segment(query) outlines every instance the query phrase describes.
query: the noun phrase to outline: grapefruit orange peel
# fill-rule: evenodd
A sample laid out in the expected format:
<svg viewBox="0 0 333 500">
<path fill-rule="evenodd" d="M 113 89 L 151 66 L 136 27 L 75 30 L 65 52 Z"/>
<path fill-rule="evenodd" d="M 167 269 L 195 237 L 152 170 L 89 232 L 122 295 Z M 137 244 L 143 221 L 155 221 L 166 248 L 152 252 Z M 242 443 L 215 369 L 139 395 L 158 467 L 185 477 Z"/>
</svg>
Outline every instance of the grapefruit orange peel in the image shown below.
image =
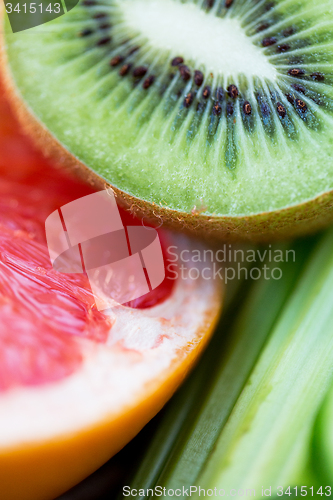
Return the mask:
<svg viewBox="0 0 333 500">
<path fill-rule="evenodd" d="M 82 346 L 83 362 L 78 371 L 59 382 L 33 387 L 19 387 L 1 394 L 0 429 L 0 478 L 3 500 L 40 500 L 54 498 L 87 476 L 116 453 L 139 432 L 142 427 L 160 410 L 186 376 L 210 337 L 219 313 L 221 294 L 219 285 L 212 281 L 188 281 L 178 280 L 171 297 L 161 304 L 146 310 L 139 310 L 117 305 L 109 312 L 114 323 L 110 331 L 107 343 L 101 345 L 85 339 L 78 339 Z"/>
</svg>

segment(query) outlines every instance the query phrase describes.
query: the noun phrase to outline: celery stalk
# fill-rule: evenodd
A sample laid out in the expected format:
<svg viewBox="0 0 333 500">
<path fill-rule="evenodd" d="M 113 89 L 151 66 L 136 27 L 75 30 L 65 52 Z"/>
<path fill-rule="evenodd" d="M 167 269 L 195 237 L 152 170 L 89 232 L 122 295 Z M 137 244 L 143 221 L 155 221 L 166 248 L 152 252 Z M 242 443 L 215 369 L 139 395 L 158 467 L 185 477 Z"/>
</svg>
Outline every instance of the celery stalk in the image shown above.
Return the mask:
<svg viewBox="0 0 333 500">
<path fill-rule="evenodd" d="M 181 488 L 196 484 L 202 476 L 208 485 L 213 477 L 214 482 L 219 480 L 215 473 L 223 472 L 223 456 L 212 460 L 217 453 L 216 446 L 224 435 L 224 431 L 234 419 L 234 410 L 243 396 L 243 392 L 248 390 L 246 386 L 253 377 L 258 361 L 266 350 L 265 344 L 271 341 L 270 337 L 283 308 L 288 300 L 311 249 L 312 240 L 307 240 L 296 245 L 297 263 L 285 263 L 281 266 L 284 278 L 278 281 L 262 279 L 252 285 L 242 306 L 238 296 L 222 319 L 216 334 L 198 367 L 170 403 L 131 483 L 131 488 L 146 489 L 159 485 L 169 488 Z M 142 495 L 135 498 L 150 498 L 152 495 Z M 242 406 L 242 409 L 249 418 L 246 407 Z"/>
<path fill-rule="evenodd" d="M 211 488 L 253 488 L 259 492 L 262 487 L 275 489 L 279 486 L 295 486 L 305 465 L 306 451 L 312 431 L 316 415 L 332 382 L 333 373 L 333 233 L 331 230 L 323 239 L 305 269 L 304 273 L 285 306 L 255 367 L 226 424 L 215 443 L 215 447 L 197 481 L 202 487 Z M 256 329 L 253 324 L 254 335 Z"/>
<path fill-rule="evenodd" d="M 325 483 L 333 486 L 333 386 L 332 386 L 318 415 L 316 422 L 312 444 L 312 455 L 311 457 L 310 466 L 320 480 L 321 484 Z"/>
</svg>

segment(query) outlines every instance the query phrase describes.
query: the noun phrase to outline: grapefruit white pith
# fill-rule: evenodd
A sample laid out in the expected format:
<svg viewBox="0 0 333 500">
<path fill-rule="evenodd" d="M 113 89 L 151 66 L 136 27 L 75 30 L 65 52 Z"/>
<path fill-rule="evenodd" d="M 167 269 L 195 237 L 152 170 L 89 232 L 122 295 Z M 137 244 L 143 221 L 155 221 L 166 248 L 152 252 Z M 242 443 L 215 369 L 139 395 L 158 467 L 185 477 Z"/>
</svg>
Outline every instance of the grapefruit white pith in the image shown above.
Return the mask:
<svg viewBox="0 0 333 500">
<path fill-rule="evenodd" d="M 52 499 L 84 478 L 123 447 L 161 408 L 179 385 L 208 341 L 219 312 L 221 295 L 220 284 L 212 280 L 190 279 L 164 283 L 154 292 L 127 307 L 118 305 L 102 313 L 97 310 L 85 275 L 64 275 L 52 270 L 45 241 L 44 222 L 50 213 L 64 204 L 92 192 L 89 188 L 57 171 L 33 149 L 23 136 L 16 132 L 17 125 L 9 113 L 6 103 L 0 102 L 0 480 L 2 500 L 41 500 Z M 172 235 L 162 236 L 165 253 L 168 243 L 180 250 L 197 244 Z"/>
</svg>

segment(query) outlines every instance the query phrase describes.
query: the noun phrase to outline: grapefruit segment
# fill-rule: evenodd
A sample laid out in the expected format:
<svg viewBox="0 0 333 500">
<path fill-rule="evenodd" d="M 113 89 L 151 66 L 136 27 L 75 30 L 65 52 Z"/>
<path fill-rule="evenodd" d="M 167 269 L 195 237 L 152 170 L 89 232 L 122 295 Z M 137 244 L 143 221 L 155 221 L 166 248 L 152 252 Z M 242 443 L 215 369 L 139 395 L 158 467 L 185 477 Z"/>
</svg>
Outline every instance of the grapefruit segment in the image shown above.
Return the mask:
<svg viewBox="0 0 333 500">
<path fill-rule="evenodd" d="M 160 287 L 141 298 L 125 305 L 116 304 L 104 312 L 97 311 L 86 274 L 60 274 L 52 268 L 45 239 L 44 223 L 48 215 L 66 203 L 91 193 L 92 189 L 58 171 L 34 149 L 20 132 L 5 103 L 0 101 L 0 471 L 1 499 L 6 500 L 45 500 L 54 498 L 87 476 L 123 447 L 161 408 L 181 383 L 209 339 L 220 309 L 221 288 L 218 282 L 201 278 L 171 280 L 170 272 Z M 178 254 L 183 249 L 199 248 L 197 244 L 181 237 L 160 232 L 165 258 L 169 243 Z M 129 213 L 122 213 L 123 220 L 128 224 Z M 199 263 L 188 262 L 188 266 L 201 267 Z"/>
</svg>

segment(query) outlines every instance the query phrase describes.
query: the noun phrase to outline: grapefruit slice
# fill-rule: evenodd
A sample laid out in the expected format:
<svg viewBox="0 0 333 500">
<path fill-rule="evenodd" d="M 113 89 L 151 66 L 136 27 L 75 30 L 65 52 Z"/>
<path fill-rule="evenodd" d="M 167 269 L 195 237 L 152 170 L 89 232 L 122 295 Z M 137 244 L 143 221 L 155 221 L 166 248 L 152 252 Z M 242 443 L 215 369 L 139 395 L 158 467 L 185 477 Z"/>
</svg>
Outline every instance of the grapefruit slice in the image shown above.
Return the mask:
<svg viewBox="0 0 333 500">
<path fill-rule="evenodd" d="M 218 282 L 201 278 L 200 265 L 206 267 L 210 264 L 190 263 L 200 270 L 194 274 L 197 279 L 169 279 L 176 274 L 170 271 L 163 283 L 154 291 L 130 304 L 114 306 L 103 313 L 97 310 L 87 277 L 83 274 L 60 274 L 52 268 L 45 239 L 44 223 L 49 214 L 66 203 L 91 193 L 91 188 L 68 177 L 39 155 L 22 135 L 5 102 L 0 101 L 0 480 L 2 500 L 40 500 L 53 499 L 91 473 L 118 451 L 160 410 L 182 381 L 208 341 L 219 313 L 221 298 L 221 288 Z M 166 258 L 168 245 L 173 245 L 173 253 L 199 247 L 188 239 L 160 232 Z M 130 215 L 122 213 L 124 220 Z"/>
</svg>

